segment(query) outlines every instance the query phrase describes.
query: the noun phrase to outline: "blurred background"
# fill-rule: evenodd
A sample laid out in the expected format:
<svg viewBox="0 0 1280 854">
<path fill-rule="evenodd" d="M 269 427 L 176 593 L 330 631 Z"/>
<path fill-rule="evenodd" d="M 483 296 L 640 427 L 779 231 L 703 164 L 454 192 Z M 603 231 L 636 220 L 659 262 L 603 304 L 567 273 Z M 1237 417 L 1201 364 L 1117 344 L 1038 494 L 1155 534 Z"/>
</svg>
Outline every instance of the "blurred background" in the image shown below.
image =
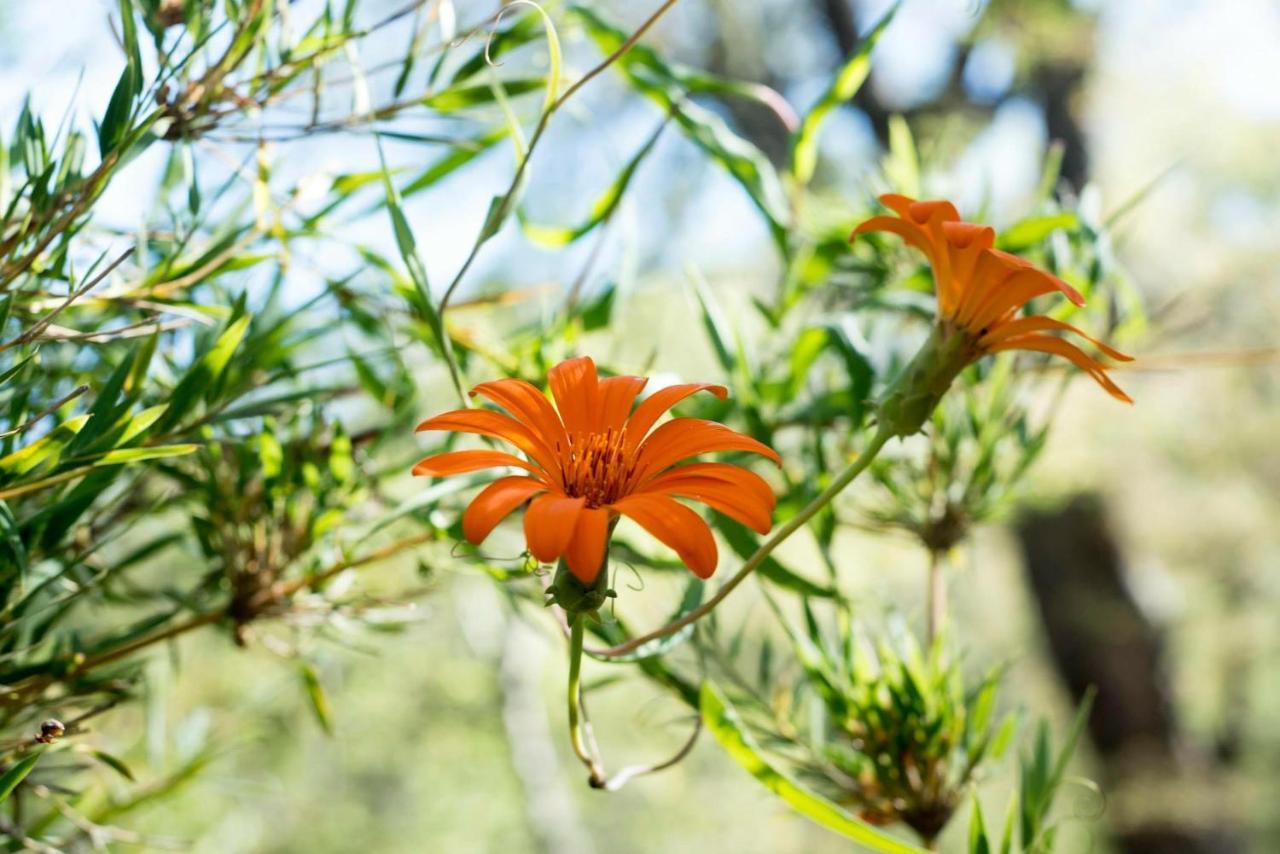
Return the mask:
<svg viewBox="0 0 1280 854">
<path fill-rule="evenodd" d="M 1111 225 L 1106 251 L 1146 306 L 1146 329 L 1124 343 L 1139 361 L 1115 376 L 1138 403 L 1124 409 L 1083 381 L 1070 387 L 1047 448 L 1007 513 L 979 530 L 951 565 L 952 615 L 969 658 L 1009 663 L 1005 700 L 1068 719 L 1089 684 L 1100 694 L 1074 773 L 1097 781 L 1103 793 L 1076 781 L 1064 793 L 1064 850 L 1150 852 L 1278 850 L 1277 795 L 1280 636 L 1275 615 L 1280 596 L 1280 481 L 1275 324 L 1280 318 L 1280 7 L 1268 0 L 906 0 L 873 52 L 869 84 L 831 116 L 821 140 L 820 186 L 863 197 L 888 186 L 882 167 L 894 115 L 905 117 L 925 164 L 923 188 L 1000 227 L 1024 217 L 1051 151 L 1062 154 L 1060 191 Z M 158 771 L 199 755 L 200 773 L 174 782 L 173 796 L 128 818 L 151 844 L 205 851 L 840 851 L 849 844 L 795 817 L 705 738 L 687 762 L 608 797 L 587 788 L 562 739 L 563 650 L 555 638 L 509 613 L 489 580 L 453 566 L 446 547 L 365 574 L 374 594 L 423 585 L 406 630 L 376 640 L 299 635 L 324 687 L 331 735 L 315 719 L 294 667 L 260 649 L 232 656 L 225 637 L 197 634 L 145 663 L 146 703 L 102 720 L 93 736 L 103 747 Z M 585 267 L 585 293 L 616 282 L 620 310 L 608 335 L 590 340 L 596 357 L 693 377 L 716 372 L 711 348 L 690 336 L 684 271 L 701 269 L 735 321 L 751 329 L 749 295 L 770 291 L 781 273 L 766 227 L 741 188 L 678 133 L 663 131 L 603 238 L 554 252 L 534 248 L 512 228 L 498 235 L 468 276 L 462 297 L 515 290 L 546 312 Z M 681 0 L 644 40 L 668 59 L 770 87 L 803 113 L 888 4 L 879 0 Z M 83 0 L 75 4 L 13 3 L 0 8 L 0 56 L 9 85 L 0 95 L 0 115 L 15 116 L 29 88 L 34 107 L 56 114 L 77 98 L 101 113 L 118 75 L 119 47 L 105 35 L 114 4 Z M 608 72 L 553 122 L 530 180 L 527 213 L 540 222 L 572 222 L 664 118 Z M 499 145 L 431 193 L 404 203 L 433 281 L 453 278 L 494 194 L 510 179 L 511 151 Z M 611 687 L 597 702 L 597 728 L 617 762 L 643 761 L 676 749 L 688 712 L 646 683 Z M 904 546 L 855 538 L 842 545 L 847 586 L 865 606 L 920 620 L 922 555 Z M 377 167 L 369 137 L 338 135 L 292 143 L 280 181 Z M 150 150 L 108 192 L 99 213 L 126 233 L 141 221 L 165 159 Z M 759 102 L 706 98 L 704 105 L 776 161 L 786 156 L 785 126 Z M 302 302 L 320 286 L 318 271 L 350 261 L 343 249 L 301 249 L 290 270 L 288 299 Z M 392 30 L 361 43 L 361 62 L 370 67 L 403 53 L 405 33 Z M 653 3 L 603 2 L 590 5 L 626 29 L 640 24 Z M 384 213 L 353 224 L 353 236 L 394 253 Z M 423 371 L 423 417 L 449 404 L 440 372 Z M 671 607 L 655 583 L 635 610 L 654 622 Z M 422 146 L 387 139 L 389 161 L 423 164 Z M 460 0 L 456 16 L 472 24 L 496 10 L 496 3 Z M 474 322 L 478 338 L 501 338 L 501 320 Z M 595 55 L 568 49 L 567 63 L 582 71 Z M 374 21 L 398 7 L 390 2 L 361 8 Z M 238 162 L 240 140 L 212 140 Z M 538 44 L 515 62 L 546 63 Z M 760 606 L 744 591 L 734 614 Z M 422 489 L 405 475 L 394 489 Z"/>
</svg>

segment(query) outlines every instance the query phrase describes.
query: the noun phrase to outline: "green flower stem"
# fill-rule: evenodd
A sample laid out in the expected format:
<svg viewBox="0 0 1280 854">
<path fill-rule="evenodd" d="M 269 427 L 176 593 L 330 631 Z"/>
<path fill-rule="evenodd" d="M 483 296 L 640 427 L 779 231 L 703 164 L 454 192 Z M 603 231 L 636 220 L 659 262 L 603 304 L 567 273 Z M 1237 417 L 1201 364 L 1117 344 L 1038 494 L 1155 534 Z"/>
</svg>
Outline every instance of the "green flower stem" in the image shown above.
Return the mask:
<svg viewBox="0 0 1280 854">
<path fill-rule="evenodd" d="M 605 783 L 603 771 L 598 761 L 587 748 L 582 731 L 581 683 L 580 674 L 583 651 L 584 625 L 586 617 L 581 614 L 570 615 L 570 627 L 569 672 L 567 696 L 568 718 L 571 742 L 575 753 L 590 774 L 590 784 L 596 788 L 602 788 Z"/>
<path fill-rule="evenodd" d="M 893 435 L 906 437 L 921 431 L 932 415 L 938 404 L 962 370 L 978 356 L 971 335 L 948 325 L 938 324 L 934 329 L 921 348 L 886 391 L 876 407 L 877 417 L 883 430 L 887 429 Z"/>
<path fill-rule="evenodd" d="M 623 656 L 650 642 L 674 633 L 700 619 L 716 607 L 767 559 L 778 546 L 807 523 L 811 518 L 825 507 L 870 465 L 880 450 L 896 433 L 894 429 L 882 422 L 871 442 L 861 455 L 837 475 L 827 487 L 797 514 L 774 532 L 744 563 L 737 573 L 724 584 L 710 600 L 682 617 L 654 631 L 610 648 L 590 650 L 593 656 L 606 658 Z"/>
</svg>

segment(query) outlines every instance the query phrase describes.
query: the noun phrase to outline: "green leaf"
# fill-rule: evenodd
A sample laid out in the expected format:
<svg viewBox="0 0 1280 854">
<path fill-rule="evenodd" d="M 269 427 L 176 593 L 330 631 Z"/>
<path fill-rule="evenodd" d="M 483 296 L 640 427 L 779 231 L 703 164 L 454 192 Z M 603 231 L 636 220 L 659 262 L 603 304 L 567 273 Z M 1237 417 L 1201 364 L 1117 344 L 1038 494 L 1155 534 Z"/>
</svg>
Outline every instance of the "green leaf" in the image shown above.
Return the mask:
<svg viewBox="0 0 1280 854">
<path fill-rule="evenodd" d="M 899 840 L 850 814 L 836 804 L 817 794 L 805 789 L 777 768 L 765 757 L 746 731 L 728 699 L 712 681 L 703 683 L 700 696 L 700 709 L 704 724 L 731 757 L 761 783 L 799 814 L 819 825 L 859 844 L 871 851 L 886 854 L 921 854 L 922 850 Z"/>
<path fill-rule="evenodd" d="M 870 71 L 872 50 L 898 10 L 900 3 L 895 3 L 881 18 L 850 55 L 827 90 L 804 118 L 792 140 L 791 161 L 791 173 L 800 184 L 805 185 L 812 179 L 817 163 L 819 134 L 822 124 L 830 112 L 839 105 L 852 99 L 866 80 Z"/>
<path fill-rule="evenodd" d="M 492 87 L 487 83 L 447 89 L 424 98 L 421 104 L 440 113 L 449 113 L 495 102 L 496 96 Z M 502 81 L 506 95 L 514 97 L 543 89 L 546 84 L 544 78 L 521 78 Z"/>
<path fill-rule="evenodd" d="M 460 399 L 466 400 L 457 363 L 452 350 L 452 343 L 444 327 L 442 317 L 434 305 L 430 292 L 426 269 L 418 254 L 415 236 L 402 208 L 400 196 L 393 183 L 387 166 L 380 139 L 378 139 L 378 151 L 382 173 L 386 204 L 391 218 L 398 250 L 407 269 L 414 288 L 415 298 L 411 302 L 428 326 L 431 332 L 438 351 L 449 367 L 451 380 Z"/>
<path fill-rule="evenodd" d="M 407 184 L 401 191 L 401 196 L 406 198 L 432 186 L 442 179 L 464 166 L 508 136 L 510 130 L 504 125 L 457 146 L 447 154 L 443 156 Z"/>
<path fill-rule="evenodd" d="M 175 387 L 170 397 L 169 405 L 161 420 L 161 426 L 166 429 L 178 424 L 199 399 L 210 399 L 231 359 L 245 337 L 251 318 L 247 314 L 232 322 L 218 337 L 211 348 L 194 363 Z"/>
<path fill-rule="evenodd" d="M 11 766 L 0 776 L 0 803 L 4 802 L 13 791 L 30 773 L 41 758 L 42 753 L 34 752 L 27 755 Z"/>
<path fill-rule="evenodd" d="M 138 87 L 137 73 L 132 65 L 126 65 L 116 85 L 101 123 L 98 128 L 99 147 L 100 155 L 104 158 L 116 152 L 123 140 L 127 137 L 132 116 L 135 93 Z"/>
<path fill-rule="evenodd" d="M 774 167 L 758 148 L 733 132 L 717 115 L 689 101 L 687 97 L 688 88 L 678 71 L 669 66 L 654 50 L 642 44 L 635 44 L 613 64 L 632 87 L 656 103 L 673 118 L 687 137 L 727 171 L 743 188 L 766 219 L 771 235 L 783 256 L 788 253 L 787 234 L 792 214 L 784 190 Z M 574 6 L 571 13 L 584 24 L 589 35 L 603 53 L 611 54 L 620 49 L 628 37 L 625 32 L 608 24 L 591 10 L 583 6 Z"/>
<path fill-rule="evenodd" d="M 91 755 L 99 761 L 106 765 L 123 777 L 131 782 L 136 782 L 136 779 L 130 768 L 120 759 L 106 752 L 96 749 L 90 749 Z"/>
<path fill-rule="evenodd" d="M 1069 211 L 1055 214 L 1024 219 L 1004 230 L 997 239 L 996 244 L 998 248 L 1011 252 L 1017 252 L 1040 244 L 1054 231 L 1061 229 L 1074 229 L 1080 226 L 1078 217 Z"/>
<path fill-rule="evenodd" d="M 559 248 L 574 242 L 610 218 L 618 206 L 628 186 L 640 164 L 653 148 L 661 134 L 664 127 L 660 126 L 629 161 L 602 195 L 595 200 L 585 220 L 576 226 L 568 227 L 540 225 L 529 221 L 521 210 L 517 209 L 517 215 L 526 236 L 535 243 L 550 248 Z"/>
<path fill-rule="evenodd" d="M 884 172 L 891 185 L 899 191 L 909 196 L 919 197 L 921 193 L 921 186 L 919 158 L 910 127 L 906 119 L 900 115 L 892 115 L 889 120 L 889 152 L 884 165 Z"/>
<path fill-rule="evenodd" d="M 991 849 L 980 802 L 975 793 L 973 803 L 969 829 L 968 846 L 969 854 L 991 854 Z"/>
<path fill-rule="evenodd" d="M 96 464 L 101 466 L 125 464 L 153 459 L 177 457 L 189 454 L 199 449 L 201 444 L 183 444 L 163 445 L 150 447 L 118 449 L 105 454 Z"/>
<path fill-rule="evenodd" d="M 314 668 L 309 663 L 302 663 L 299 670 L 311 709 L 323 731 L 328 735 L 333 735 L 333 725 L 331 707 L 319 677 Z"/>
<path fill-rule="evenodd" d="M 687 277 L 699 307 L 702 322 L 721 368 L 730 376 L 736 376 L 738 361 L 735 354 L 737 348 L 733 345 L 736 337 L 727 318 L 705 279 L 692 268 Z"/>
</svg>

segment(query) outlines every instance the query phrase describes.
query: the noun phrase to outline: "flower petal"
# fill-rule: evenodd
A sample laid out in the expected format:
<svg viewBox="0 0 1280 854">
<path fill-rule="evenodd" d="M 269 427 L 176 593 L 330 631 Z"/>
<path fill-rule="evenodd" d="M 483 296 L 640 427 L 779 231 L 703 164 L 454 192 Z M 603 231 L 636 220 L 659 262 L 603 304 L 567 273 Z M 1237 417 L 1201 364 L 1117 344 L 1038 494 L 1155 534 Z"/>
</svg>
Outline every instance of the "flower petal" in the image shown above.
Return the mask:
<svg viewBox="0 0 1280 854">
<path fill-rule="evenodd" d="M 989 293 L 975 301 L 967 319 L 961 315 L 959 322 L 968 329 L 978 332 L 993 325 L 1003 316 L 1016 311 L 1032 299 L 1066 288 L 1075 293 L 1069 286 L 1049 274 L 1034 268 L 1029 267 L 1017 271 L 990 289 Z"/>
<path fill-rule="evenodd" d="M 464 511 L 462 518 L 462 526 L 465 539 L 474 544 L 479 544 L 485 539 L 497 524 L 531 496 L 546 490 L 546 485 L 536 479 L 520 476 L 510 476 L 494 481 L 477 495 Z"/>
<path fill-rule="evenodd" d="M 530 383 L 516 379 L 505 379 L 478 384 L 471 392 L 473 396 L 477 394 L 486 397 L 512 414 L 535 434 L 540 437 L 549 448 L 564 447 L 567 443 L 564 427 L 554 408 L 544 393 Z"/>
<path fill-rule="evenodd" d="M 561 419 L 570 434 L 591 431 L 597 417 L 598 397 L 598 382 L 596 366 L 590 357 L 579 357 L 562 361 L 548 372 L 548 381 Z"/>
<path fill-rule="evenodd" d="M 684 563 L 700 578 L 708 578 L 714 573 L 718 560 L 716 543 L 707 524 L 691 509 L 666 496 L 650 494 L 636 494 L 622 499 L 614 504 L 613 508 L 634 520 L 650 534 L 676 552 Z"/>
<path fill-rule="evenodd" d="M 1022 337 L 1009 339 L 988 349 L 992 352 L 1007 350 L 1028 350 L 1048 353 L 1066 358 L 1093 378 L 1101 387 L 1118 400 L 1127 403 L 1133 403 L 1132 399 L 1115 384 L 1107 374 L 1105 366 L 1085 353 L 1079 348 L 1059 338 L 1047 335 L 1028 335 Z"/>
<path fill-rule="evenodd" d="M 639 494 L 665 494 L 699 501 L 761 534 L 767 534 L 772 527 L 772 502 L 762 502 L 759 497 L 727 481 L 717 478 L 692 475 L 680 475 L 680 468 L 646 485 Z"/>
<path fill-rule="evenodd" d="M 536 474 L 541 471 L 524 460 L 508 453 L 486 450 L 464 450 L 439 454 L 425 458 L 415 465 L 411 471 L 414 476 L 430 475 L 436 477 L 441 477 L 503 466 L 515 466 Z"/>
<path fill-rule="evenodd" d="M 907 216 L 918 224 L 936 224 L 940 227 L 947 222 L 960 222 L 960 216 L 954 204 L 946 200 L 923 200 L 912 203 L 908 209 Z"/>
<path fill-rule="evenodd" d="M 584 508 L 579 514 L 575 529 L 563 556 L 571 572 L 586 585 L 595 581 L 605 562 L 609 530 L 610 512 L 604 508 Z"/>
<path fill-rule="evenodd" d="M 712 384 L 697 383 L 671 385 L 656 391 L 640 403 L 626 424 L 626 444 L 628 449 L 634 449 L 643 441 L 651 428 L 667 411 L 686 398 L 700 391 L 707 390 L 723 401 L 727 397 L 728 391 L 724 386 Z"/>
<path fill-rule="evenodd" d="M 774 450 L 753 439 L 716 422 L 690 418 L 675 418 L 658 427 L 638 449 L 638 461 L 634 483 L 640 484 L 678 462 L 700 454 L 724 451 L 743 451 L 760 454 L 780 465 L 781 459 Z"/>
<path fill-rule="evenodd" d="M 891 193 L 887 193 L 879 196 L 878 198 L 880 202 L 903 218 L 907 218 L 912 205 L 916 204 L 916 200 L 910 197 L 901 194 Z"/>
<path fill-rule="evenodd" d="M 1037 332 L 1048 330 L 1062 331 L 1076 334 L 1087 340 L 1112 359 L 1128 362 L 1133 358 L 1113 348 L 1072 325 L 1049 317 L 1039 316 L 1029 316 L 1020 318 L 998 325 L 979 340 L 979 345 L 985 348 L 1009 339 Z"/>
<path fill-rule="evenodd" d="M 609 430 L 620 431 L 626 422 L 636 398 L 647 383 L 647 379 L 633 376 L 621 375 L 600 380 L 598 386 L 599 397 L 596 429 L 603 433 Z"/>
<path fill-rule="evenodd" d="M 484 409 L 449 411 L 424 421 L 415 428 L 418 432 L 434 430 L 470 433 L 502 439 L 511 443 L 528 455 L 549 472 L 558 471 L 557 458 L 550 448 L 527 427 L 508 415 Z"/>
<path fill-rule="evenodd" d="M 563 555 L 574 533 L 579 515 L 585 504 L 585 499 L 571 497 L 561 494 L 553 493 L 540 496 L 531 503 L 524 516 L 524 530 L 529 550 L 538 561 L 545 563 L 553 563 Z"/>
<path fill-rule="evenodd" d="M 772 488 L 764 479 L 757 474 L 740 466 L 719 462 L 699 462 L 679 466 L 653 478 L 645 488 L 657 487 L 671 479 L 689 477 L 710 478 L 730 484 L 737 489 L 749 494 L 751 498 L 772 511 L 776 505 L 776 497 Z"/>
<path fill-rule="evenodd" d="M 993 256 L 1022 268 L 1035 272 L 1048 279 L 1054 289 L 1058 290 L 1072 302 L 1078 306 L 1085 305 L 1084 297 L 1074 288 L 1061 279 L 1044 270 L 1037 267 L 1030 262 L 1016 255 L 997 249 L 989 250 Z"/>
<path fill-rule="evenodd" d="M 860 235 L 871 232 L 888 232 L 899 236 L 910 246 L 925 253 L 932 260 L 937 249 L 927 234 L 917 225 L 907 220 L 884 215 L 872 217 L 861 223 L 855 228 L 850 237 L 851 242 Z"/>
</svg>

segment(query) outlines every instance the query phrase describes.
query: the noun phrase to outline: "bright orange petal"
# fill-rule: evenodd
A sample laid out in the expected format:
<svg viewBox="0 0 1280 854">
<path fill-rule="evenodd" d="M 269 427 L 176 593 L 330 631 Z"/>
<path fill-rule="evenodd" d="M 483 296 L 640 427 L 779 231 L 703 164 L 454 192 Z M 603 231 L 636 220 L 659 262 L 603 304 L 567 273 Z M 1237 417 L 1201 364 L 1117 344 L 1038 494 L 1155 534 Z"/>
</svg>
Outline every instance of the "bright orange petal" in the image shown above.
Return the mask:
<svg viewBox="0 0 1280 854">
<path fill-rule="evenodd" d="M 699 454 L 726 451 L 744 451 L 762 455 L 780 465 L 781 461 L 777 453 L 756 440 L 732 430 L 716 422 L 690 418 L 678 418 L 667 422 L 656 429 L 640 447 L 637 452 L 639 461 L 634 482 L 640 483 L 679 462 Z"/>
<path fill-rule="evenodd" d="M 976 276 L 982 259 L 989 256 L 988 251 L 995 241 L 995 230 L 988 226 L 965 222 L 944 222 L 942 228 L 951 258 L 951 263 L 954 286 L 945 293 L 939 292 L 939 315 L 945 317 L 955 316 L 966 295 L 977 285 Z"/>
<path fill-rule="evenodd" d="M 888 231 L 902 236 L 904 240 L 927 255 L 932 268 L 937 290 L 940 316 L 950 316 L 960 299 L 961 281 L 957 279 L 953 257 L 954 251 L 943 230 L 950 224 L 962 224 L 957 210 L 950 202 L 942 200 L 918 201 L 895 194 L 887 194 L 880 197 L 881 201 L 897 213 L 902 219 L 882 216 L 873 217 L 857 227 L 853 236 L 872 230 Z"/>
<path fill-rule="evenodd" d="M 700 391 L 707 390 L 723 401 L 727 397 L 728 391 L 724 386 L 698 383 L 699 384 L 676 384 L 658 390 L 641 402 L 628 421 L 626 427 L 626 443 L 629 450 L 638 447 L 655 423 L 669 410 L 684 399 Z"/>
<path fill-rule="evenodd" d="M 767 534 L 772 526 L 772 502 L 764 503 L 756 496 L 724 480 L 710 477 L 688 476 L 678 476 L 678 469 L 646 485 L 639 494 L 665 494 L 699 501 L 724 514 L 761 534 Z"/>
<path fill-rule="evenodd" d="M 960 318 L 960 323 L 970 330 L 978 331 L 990 327 L 1001 317 L 1019 309 L 1032 299 L 1060 290 L 1061 281 L 1035 268 L 1026 268 L 1015 272 L 994 288 L 974 307 L 969 318 Z"/>
<path fill-rule="evenodd" d="M 993 298 L 994 293 L 1003 286 L 1006 280 L 1016 272 L 1025 269 L 1025 265 L 1013 255 L 1018 263 L 1014 263 L 989 251 L 984 251 L 979 254 L 968 284 L 953 311 L 947 315 L 940 312 L 940 317 L 954 321 L 969 329 L 969 320 Z"/>
<path fill-rule="evenodd" d="M 649 482 L 648 487 L 657 488 L 670 479 L 688 477 L 711 478 L 731 485 L 735 488 L 748 494 L 754 500 L 772 511 L 776 505 L 776 497 L 772 488 L 762 477 L 743 467 L 727 463 L 715 462 L 699 462 L 679 466 L 657 476 Z"/>
<path fill-rule="evenodd" d="M 1091 376 L 1101 387 L 1118 400 L 1132 404 L 1132 399 L 1115 384 L 1107 375 L 1105 366 L 1085 353 L 1079 348 L 1059 338 L 1046 335 L 1029 335 L 1008 340 L 989 348 L 991 352 L 1007 350 L 1027 350 L 1043 352 L 1064 357 Z"/>
<path fill-rule="evenodd" d="M 490 484 L 476 496 L 463 513 L 462 526 L 464 535 L 470 543 L 479 544 L 484 540 L 497 524 L 531 496 L 546 490 L 546 485 L 536 479 L 520 476 L 511 476 L 499 479 Z"/>
<path fill-rule="evenodd" d="M 881 215 L 872 217 L 858 225 L 849 237 L 851 241 L 863 234 L 871 232 L 888 232 L 900 237 L 909 245 L 925 253 L 932 262 L 937 249 L 927 234 L 917 225 L 907 220 L 888 216 Z"/>
<path fill-rule="evenodd" d="M 707 524 L 692 510 L 667 496 L 647 494 L 629 496 L 615 503 L 614 508 L 635 521 L 654 537 L 675 551 L 686 565 L 700 578 L 708 578 L 714 573 L 718 560 L 716 543 Z"/>
<path fill-rule="evenodd" d="M 562 421 L 570 434 L 591 431 L 595 423 L 598 409 L 598 382 L 596 366 L 590 357 L 579 357 L 562 361 L 548 372 L 548 381 Z"/>
<path fill-rule="evenodd" d="M 907 209 L 907 217 L 920 225 L 935 224 L 940 228 L 943 223 L 960 221 L 959 213 L 953 204 L 946 200 L 925 200 L 912 202 Z"/>
<path fill-rule="evenodd" d="M 563 555 L 574 533 L 579 515 L 585 505 L 585 499 L 552 493 L 541 496 L 531 503 L 524 516 L 524 530 L 529 550 L 538 561 L 545 563 L 553 563 Z"/>
<path fill-rule="evenodd" d="M 1000 325 L 979 340 L 979 345 L 986 348 L 1012 338 L 1048 330 L 1070 332 L 1078 335 L 1087 340 L 1109 357 L 1118 361 L 1133 361 L 1131 357 L 1113 348 L 1072 325 L 1052 318 L 1040 316 L 1031 316 L 1016 319 Z"/>
<path fill-rule="evenodd" d="M 572 536 L 564 553 L 565 560 L 574 576 L 585 584 L 590 584 L 595 581 L 604 564 L 608 537 L 610 512 L 603 508 L 583 508 L 580 513 Z"/>
<path fill-rule="evenodd" d="M 908 218 L 911 206 L 917 203 L 917 200 L 904 195 L 892 193 L 883 194 L 878 197 L 879 201 L 903 218 Z"/>
<path fill-rule="evenodd" d="M 1054 289 L 1058 290 L 1072 302 L 1078 306 L 1083 306 L 1085 302 L 1084 297 L 1074 288 L 1063 280 L 1044 270 L 1037 267 L 1019 256 L 996 249 L 990 249 L 990 253 L 1000 259 L 1034 271 L 1047 278 L 1052 284 Z"/>
<path fill-rule="evenodd" d="M 624 375 L 607 378 L 599 381 L 599 398 L 596 429 L 602 432 L 610 430 L 620 431 L 626 422 L 636 398 L 648 382 L 645 378 Z"/>
<path fill-rule="evenodd" d="M 527 427 L 508 415 L 484 409 L 449 411 L 424 421 L 415 429 L 420 432 L 434 430 L 469 433 L 503 439 L 509 442 L 527 454 L 549 472 L 558 470 L 556 456 L 541 439 L 532 433 Z"/>
<path fill-rule="evenodd" d="M 960 221 L 942 223 L 943 232 L 949 244 L 957 249 L 991 249 L 994 243 L 995 231 L 990 226 Z"/>
<path fill-rule="evenodd" d="M 478 384 L 471 393 L 482 395 L 507 410 L 545 442 L 549 448 L 565 447 L 568 443 L 562 422 L 545 394 L 531 384 L 518 379 L 505 379 Z"/>
<path fill-rule="evenodd" d="M 414 476 L 430 475 L 436 477 L 448 476 L 491 468 L 506 466 L 516 466 L 538 475 L 540 470 L 514 455 L 502 452 L 485 450 L 465 450 L 439 454 L 423 459 L 413 467 L 412 472 Z"/>
</svg>

